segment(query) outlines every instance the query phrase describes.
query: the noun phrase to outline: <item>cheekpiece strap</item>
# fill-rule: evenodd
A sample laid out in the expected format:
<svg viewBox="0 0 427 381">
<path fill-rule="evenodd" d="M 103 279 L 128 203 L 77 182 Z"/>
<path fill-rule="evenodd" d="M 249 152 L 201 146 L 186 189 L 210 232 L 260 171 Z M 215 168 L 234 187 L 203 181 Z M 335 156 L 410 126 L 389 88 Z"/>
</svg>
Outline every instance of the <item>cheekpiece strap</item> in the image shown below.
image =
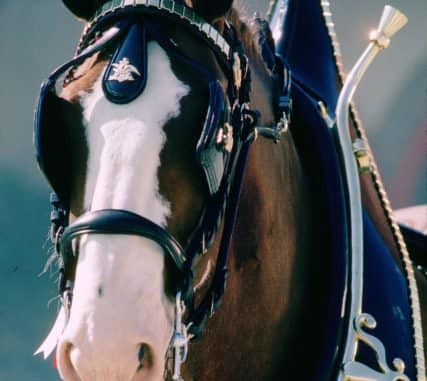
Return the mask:
<svg viewBox="0 0 427 381">
<path fill-rule="evenodd" d="M 210 288 L 205 297 L 196 308 L 192 310 L 188 317 L 189 329 L 191 333 L 195 337 L 199 337 L 202 333 L 206 322 L 215 312 L 221 304 L 227 286 L 228 272 L 227 264 L 229 256 L 232 236 L 237 218 L 238 210 L 245 171 L 250 150 L 253 140 L 249 139 L 241 144 L 236 153 L 236 161 L 233 170 L 233 182 L 230 189 L 224 219 L 224 226 L 213 280 Z"/>
</svg>

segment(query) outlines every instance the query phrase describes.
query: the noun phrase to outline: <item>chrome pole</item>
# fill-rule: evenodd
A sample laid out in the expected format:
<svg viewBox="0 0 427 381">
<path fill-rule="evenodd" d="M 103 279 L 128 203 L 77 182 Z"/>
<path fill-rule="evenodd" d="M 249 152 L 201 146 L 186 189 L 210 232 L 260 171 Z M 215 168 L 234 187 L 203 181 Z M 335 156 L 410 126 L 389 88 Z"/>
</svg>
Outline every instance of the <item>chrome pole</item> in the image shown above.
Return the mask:
<svg viewBox="0 0 427 381">
<path fill-rule="evenodd" d="M 347 189 L 349 195 L 350 237 L 351 246 L 350 271 L 350 306 L 349 317 L 347 321 L 345 347 L 338 381 L 378 380 L 406 380 L 403 361 L 396 359 L 393 364 L 396 371 L 389 369 L 384 358 L 379 352 L 384 352 L 384 348 L 380 348 L 381 344 L 371 345 L 368 334 L 364 333 L 363 328 L 373 329 L 377 323 L 372 316 L 362 313 L 363 275 L 363 233 L 362 206 L 358 166 L 355 160 L 353 146 L 350 134 L 349 115 L 349 107 L 356 90 L 367 69 L 380 51 L 389 46 L 391 37 L 403 27 L 407 22 L 406 16 L 398 10 L 386 5 L 377 29 L 370 34 L 370 43 L 349 74 L 340 93 L 336 109 L 336 129 L 341 147 L 345 170 Z M 379 355 L 379 366 L 382 371 L 381 374 L 355 361 L 359 339 L 372 347 Z M 372 378 L 375 373 L 382 378 Z"/>
</svg>

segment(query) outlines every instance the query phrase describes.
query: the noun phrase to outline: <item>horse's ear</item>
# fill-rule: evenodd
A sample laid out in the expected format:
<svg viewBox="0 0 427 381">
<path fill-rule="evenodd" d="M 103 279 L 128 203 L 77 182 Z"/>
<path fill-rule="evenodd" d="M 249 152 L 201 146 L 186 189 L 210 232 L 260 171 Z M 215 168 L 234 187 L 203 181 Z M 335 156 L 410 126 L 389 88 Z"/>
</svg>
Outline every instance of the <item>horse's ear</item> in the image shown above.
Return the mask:
<svg viewBox="0 0 427 381">
<path fill-rule="evenodd" d="M 225 15 L 231 8 L 233 4 L 233 0 L 192 0 L 188 2 L 190 2 L 195 12 L 204 18 L 208 21 L 213 21 Z"/>
<path fill-rule="evenodd" d="M 68 9 L 75 15 L 80 18 L 85 20 L 89 20 L 93 15 L 98 8 L 104 3 L 109 0 L 63 0 L 63 2 Z"/>
</svg>

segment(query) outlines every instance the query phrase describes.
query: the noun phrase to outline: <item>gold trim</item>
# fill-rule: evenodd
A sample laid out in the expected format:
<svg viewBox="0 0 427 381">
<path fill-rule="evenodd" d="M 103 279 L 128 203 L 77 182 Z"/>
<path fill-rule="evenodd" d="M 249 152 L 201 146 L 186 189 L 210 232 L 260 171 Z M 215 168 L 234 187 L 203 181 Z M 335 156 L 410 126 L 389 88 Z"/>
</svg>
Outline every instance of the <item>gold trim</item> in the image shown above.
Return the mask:
<svg viewBox="0 0 427 381">
<path fill-rule="evenodd" d="M 394 216 L 390 203 L 383 184 L 364 129 L 356 108 L 355 103 L 351 102 L 350 106 L 351 116 L 355 126 L 358 137 L 363 140 L 370 157 L 371 171 L 371 175 L 373 180 L 385 214 L 391 229 L 401 257 L 408 285 L 410 306 L 412 312 L 413 334 L 415 357 L 415 365 L 417 373 L 417 381 L 426 381 L 426 373 L 420 307 L 417 284 L 415 280 L 413 266 L 405 243 L 402 234 Z M 337 70 L 341 83 L 344 83 L 345 75 L 340 46 L 332 21 L 332 14 L 329 1 L 325 0 L 321 0 L 321 4 L 335 58 L 335 62 Z"/>
<path fill-rule="evenodd" d="M 356 138 L 353 142 L 353 151 L 356 159 L 360 174 L 363 174 L 371 172 L 372 167 L 371 166 L 371 158 L 366 146 L 365 141 L 359 138 Z"/>
</svg>

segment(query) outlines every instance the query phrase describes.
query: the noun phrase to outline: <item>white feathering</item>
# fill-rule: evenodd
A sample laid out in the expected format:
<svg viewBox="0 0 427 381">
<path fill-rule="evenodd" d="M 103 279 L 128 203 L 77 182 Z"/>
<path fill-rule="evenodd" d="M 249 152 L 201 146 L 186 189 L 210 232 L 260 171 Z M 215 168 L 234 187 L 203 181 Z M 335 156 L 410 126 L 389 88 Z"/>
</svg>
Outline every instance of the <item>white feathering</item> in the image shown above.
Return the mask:
<svg viewBox="0 0 427 381">
<path fill-rule="evenodd" d="M 67 323 L 66 314 L 63 306 L 59 312 L 55 322 L 48 335 L 44 341 L 34 353 L 34 355 L 43 354 L 43 359 L 47 359 L 52 353 L 55 349 L 57 345 L 58 341 L 64 330 Z"/>
</svg>

